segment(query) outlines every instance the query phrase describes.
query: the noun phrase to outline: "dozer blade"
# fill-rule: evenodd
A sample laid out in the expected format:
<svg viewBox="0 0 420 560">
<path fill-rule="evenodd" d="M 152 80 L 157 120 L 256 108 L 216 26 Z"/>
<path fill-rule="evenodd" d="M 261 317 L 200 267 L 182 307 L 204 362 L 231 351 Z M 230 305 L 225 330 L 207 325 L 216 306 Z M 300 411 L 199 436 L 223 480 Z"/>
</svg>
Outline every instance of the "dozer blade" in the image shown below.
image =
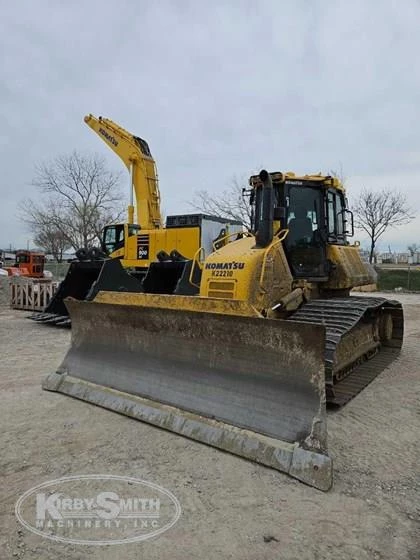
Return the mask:
<svg viewBox="0 0 420 560">
<path fill-rule="evenodd" d="M 61 392 L 172 431 L 285 472 L 308 484 L 327 491 L 332 483 L 332 462 L 327 452 L 324 361 L 325 332 L 323 326 L 242 316 L 240 302 L 229 302 L 228 310 L 217 300 L 205 299 L 206 304 L 213 312 L 202 312 L 191 310 L 202 299 L 183 296 L 150 296 L 146 294 L 102 294 L 98 296 L 111 297 L 114 303 L 66 301 L 72 321 L 72 343 L 69 351 L 57 372 L 49 375 L 44 382 L 43 389 Z M 126 305 L 127 297 L 136 304 Z"/>
</svg>

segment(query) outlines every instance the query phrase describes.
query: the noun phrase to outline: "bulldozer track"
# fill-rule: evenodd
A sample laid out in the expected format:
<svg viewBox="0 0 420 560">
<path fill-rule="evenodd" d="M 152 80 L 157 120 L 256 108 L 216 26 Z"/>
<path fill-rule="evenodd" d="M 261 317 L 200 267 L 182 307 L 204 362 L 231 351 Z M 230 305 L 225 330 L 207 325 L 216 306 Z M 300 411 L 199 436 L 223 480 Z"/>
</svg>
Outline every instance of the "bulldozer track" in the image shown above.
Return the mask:
<svg viewBox="0 0 420 560">
<path fill-rule="evenodd" d="M 326 330 L 325 360 L 326 390 L 327 404 L 335 406 L 343 406 L 364 388 L 396 358 L 402 345 L 403 335 L 403 320 L 402 307 L 399 302 L 383 298 L 350 296 L 346 298 L 317 299 L 306 304 L 296 311 L 288 320 L 312 323 L 323 325 Z M 392 316 L 393 324 L 392 336 L 385 346 L 380 346 L 367 352 L 340 370 L 334 371 L 334 360 L 337 348 L 344 335 L 348 333 L 362 320 L 378 316 L 383 311 L 389 312 Z"/>
</svg>

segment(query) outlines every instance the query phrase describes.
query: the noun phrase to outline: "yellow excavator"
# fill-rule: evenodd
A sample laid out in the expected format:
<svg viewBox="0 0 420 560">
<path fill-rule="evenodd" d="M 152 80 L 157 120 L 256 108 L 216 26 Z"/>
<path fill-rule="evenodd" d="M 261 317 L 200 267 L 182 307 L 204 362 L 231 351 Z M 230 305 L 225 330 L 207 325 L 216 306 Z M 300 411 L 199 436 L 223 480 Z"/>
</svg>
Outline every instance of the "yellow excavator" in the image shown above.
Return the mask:
<svg viewBox="0 0 420 560">
<path fill-rule="evenodd" d="M 250 178 L 249 196 L 253 211 L 253 231 L 242 235 L 203 258 L 195 257 L 192 272 L 197 269 L 199 278 L 196 295 L 146 293 L 98 292 L 92 301 L 66 300 L 73 323 L 71 346 L 61 366 L 44 380 L 43 389 L 60 392 L 130 416 L 285 472 L 323 491 L 332 487 L 333 471 L 327 445 L 326 406 L 340 407 L 358 393 L 398 355 L 403 339 L 403 316 L 401 303 L 382 298 L 349 295 L 352 288 L 372 283 L 372 274 L 361 259 L 358 246 L 347 241 L 353 233 L 353 216 L 347 205 L 344 188 L 336 177 L 317 175 L 298 176 L 292 173 L 269 173 L 264 170 Z"/>
<path fill-rule="evenodd" d="M 89 114 L 83 120 L 123 162 L 129 173 L 129 192 L 128 219 L 126 223 L 108 225 L 103 229 L 101 248 L 81 248 L 76 252 L 77 260 L 71 263 L 67 274 L 55 295 L 43 313 L 35 313 L 30 318 L 36 321 L 61 326 L 70 326 L 70 320 L 64 300 L 68 296 L 80 300 L 93 297 L 99 290 L 142 291 L 141 284 L 151 264 L 157 260 L 165 270 L 165 285 L 159 282 L 158 275 L 154 275 L 158 283 L 154 288 L 164 293 L 173 293 L 178 282 L 184 283 L 189 274 L 191 264 L 198 251 L 208 254 L 212 251 L 214 241 L 218 246 L 226 242 L 228 236 L 243 229 L 241 222 L 202 214 L 187 214 L 168 216 L 164 227 L 161 216 L 157 169 L 148 144 L 144 139 L 132 134 L 111 120 Z M 150 286 L 152 274 L 147 279 Z M 129 269 L 130 275 L 123 271 Z"/>
</svg>

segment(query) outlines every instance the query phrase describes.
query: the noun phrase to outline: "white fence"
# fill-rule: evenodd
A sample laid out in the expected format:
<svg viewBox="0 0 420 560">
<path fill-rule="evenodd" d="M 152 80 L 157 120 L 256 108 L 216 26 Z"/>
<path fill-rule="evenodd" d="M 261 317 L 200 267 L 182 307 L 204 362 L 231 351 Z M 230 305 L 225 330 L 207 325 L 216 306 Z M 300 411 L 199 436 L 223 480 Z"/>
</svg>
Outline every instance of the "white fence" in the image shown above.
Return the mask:
<svg viewBox="0 0 420 560">
<path fill-rule="evenodd" d="M 10 308 L 35 311 L 43 311 L 46 307 L 58 288 L 58 282 L 53 282 L 49 279 L 12 278 L 10 282 Z"/>
</svg>

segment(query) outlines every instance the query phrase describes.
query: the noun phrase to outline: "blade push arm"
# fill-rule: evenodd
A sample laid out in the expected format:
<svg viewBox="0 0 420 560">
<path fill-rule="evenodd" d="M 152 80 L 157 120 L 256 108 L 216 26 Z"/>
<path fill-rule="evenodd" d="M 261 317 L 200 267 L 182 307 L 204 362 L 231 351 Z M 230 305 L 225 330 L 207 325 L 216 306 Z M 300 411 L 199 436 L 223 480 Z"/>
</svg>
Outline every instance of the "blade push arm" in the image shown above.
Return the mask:
<svg viewBox="0 0 420 560">
<path fill-rule="evenodd" d="M 120 157 L 130 174 L 130 204 L 128 208 L 128 223 L 134 223 L 133 190 L 135 195 L 137 208 L 137 220 L 142 229 L 153 229 L 161 227 L 160 198 L 156 165 L 146 141 L 130 133 L 109 119 L 94 116 L 90 114 L 84 117 L 85 123 Z"/>
</svg>

